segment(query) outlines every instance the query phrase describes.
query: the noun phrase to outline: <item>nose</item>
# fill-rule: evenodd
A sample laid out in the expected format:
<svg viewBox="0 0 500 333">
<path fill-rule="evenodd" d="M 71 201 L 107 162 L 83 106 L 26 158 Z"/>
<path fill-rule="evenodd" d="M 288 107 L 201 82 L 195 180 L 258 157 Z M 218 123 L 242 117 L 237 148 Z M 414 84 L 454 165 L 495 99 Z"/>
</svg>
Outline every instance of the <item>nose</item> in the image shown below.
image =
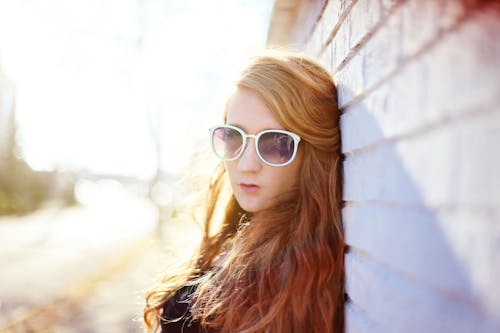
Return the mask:
<svg viewBox="0 0 500 333">
<path fill-rule="evenodd" d="M 242 154 L 238 160 L 238 170 L 242 172 L 255 172 L 261 169 L 262 163 L 256 151 L 255 147 L 255 143 L 253 138 L 248 140 L 245 149 Z"/>
</svg>

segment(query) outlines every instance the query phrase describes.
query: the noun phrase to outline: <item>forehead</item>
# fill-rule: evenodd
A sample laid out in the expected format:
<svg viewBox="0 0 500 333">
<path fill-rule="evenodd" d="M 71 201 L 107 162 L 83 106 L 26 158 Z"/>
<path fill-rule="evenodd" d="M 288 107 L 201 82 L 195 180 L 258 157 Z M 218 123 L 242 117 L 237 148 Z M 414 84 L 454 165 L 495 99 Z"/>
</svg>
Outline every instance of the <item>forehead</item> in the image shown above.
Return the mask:
<svg viewBox="0 0 500 333">
<path fill-rule="evenodd" d="M 253 133 L 267 129 L 283 129 L 283 127 L 278 120 L 272 111 L 268 109 L 263 100 L 255 93 L 247 89 L 237 89 L 233 95 L 230 98 L 227 105 L 227 111 L 226 120 L 227 124 L 233 125 L 241 128 L 249 133 Z"/>
</svg>

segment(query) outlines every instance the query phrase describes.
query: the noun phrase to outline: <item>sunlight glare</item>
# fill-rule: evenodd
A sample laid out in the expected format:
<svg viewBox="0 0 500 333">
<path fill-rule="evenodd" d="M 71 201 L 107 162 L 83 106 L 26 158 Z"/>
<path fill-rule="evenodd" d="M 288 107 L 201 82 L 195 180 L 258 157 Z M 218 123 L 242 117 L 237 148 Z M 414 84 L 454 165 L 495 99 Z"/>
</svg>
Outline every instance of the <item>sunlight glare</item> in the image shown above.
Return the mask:
<svg viewBox="0 0 500 333">
<path fill-rule="evenodd" d="M 196 145 L 206 140 L 207 128 L 220 121 L 221 107 L 229 81 L 241 62 L 250 53 L 263 48 L 272 1 L 163 1 L 107 0 L 103 1 L 22 0 L 0 2 L 0 65 L 16 86 L 16 112 L 19 144 L 23 156 L 34 169 L 55 169 L 86 170 L 93 173 L 127 175 L 146 179 L 155 174 L 158 157 L 163 172 L 180 175 L 187 168 Z"/>
</svg>

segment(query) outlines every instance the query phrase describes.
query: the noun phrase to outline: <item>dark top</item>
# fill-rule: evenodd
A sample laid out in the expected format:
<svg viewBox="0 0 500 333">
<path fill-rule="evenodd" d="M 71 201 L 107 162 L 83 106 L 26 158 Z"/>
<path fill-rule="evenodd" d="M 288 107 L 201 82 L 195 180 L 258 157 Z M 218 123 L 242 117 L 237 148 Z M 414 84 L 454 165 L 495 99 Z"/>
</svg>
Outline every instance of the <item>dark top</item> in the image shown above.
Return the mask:
<svg viewBox="0 0 500 333">
<path fill-rule="evenodd" d="M 162 327 L 162 333 L 209 333 L 209 331 L 201 328 L 199 322 L 192 320 L 190 309 L 191 294 L 195 291 L 196 287 L 195 285 L 189 285 L 183 287 L 176 291 L 176 293 L 166 301 L 163 307 L 161 327 Z"/>
</svg>

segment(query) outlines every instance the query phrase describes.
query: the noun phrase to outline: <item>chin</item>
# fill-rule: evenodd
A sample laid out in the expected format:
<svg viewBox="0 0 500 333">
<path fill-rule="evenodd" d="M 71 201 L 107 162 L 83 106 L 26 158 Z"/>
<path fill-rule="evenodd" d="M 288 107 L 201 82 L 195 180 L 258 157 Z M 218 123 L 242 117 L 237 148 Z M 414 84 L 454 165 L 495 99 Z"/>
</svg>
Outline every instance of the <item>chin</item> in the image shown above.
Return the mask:
<svg viewBox="0 0 500 333">
<path fill-rule="evenodd" d="M 241 205 L 240 203 L 240 207 L 245 211 L 249 213 L 256 213 L 261 210 L 259 207 L 256 207 L 252 205 Z"/>
<path fill-rule="evenodd" d="M 247 200 L 241 200 L 237 198 L 237 200 L 241 208 L 245 211 L 251 213 L 255 213 L 263 209 L 263 205 L 260 203 L 254 202 L 250 202 Z"/>
</svg>

